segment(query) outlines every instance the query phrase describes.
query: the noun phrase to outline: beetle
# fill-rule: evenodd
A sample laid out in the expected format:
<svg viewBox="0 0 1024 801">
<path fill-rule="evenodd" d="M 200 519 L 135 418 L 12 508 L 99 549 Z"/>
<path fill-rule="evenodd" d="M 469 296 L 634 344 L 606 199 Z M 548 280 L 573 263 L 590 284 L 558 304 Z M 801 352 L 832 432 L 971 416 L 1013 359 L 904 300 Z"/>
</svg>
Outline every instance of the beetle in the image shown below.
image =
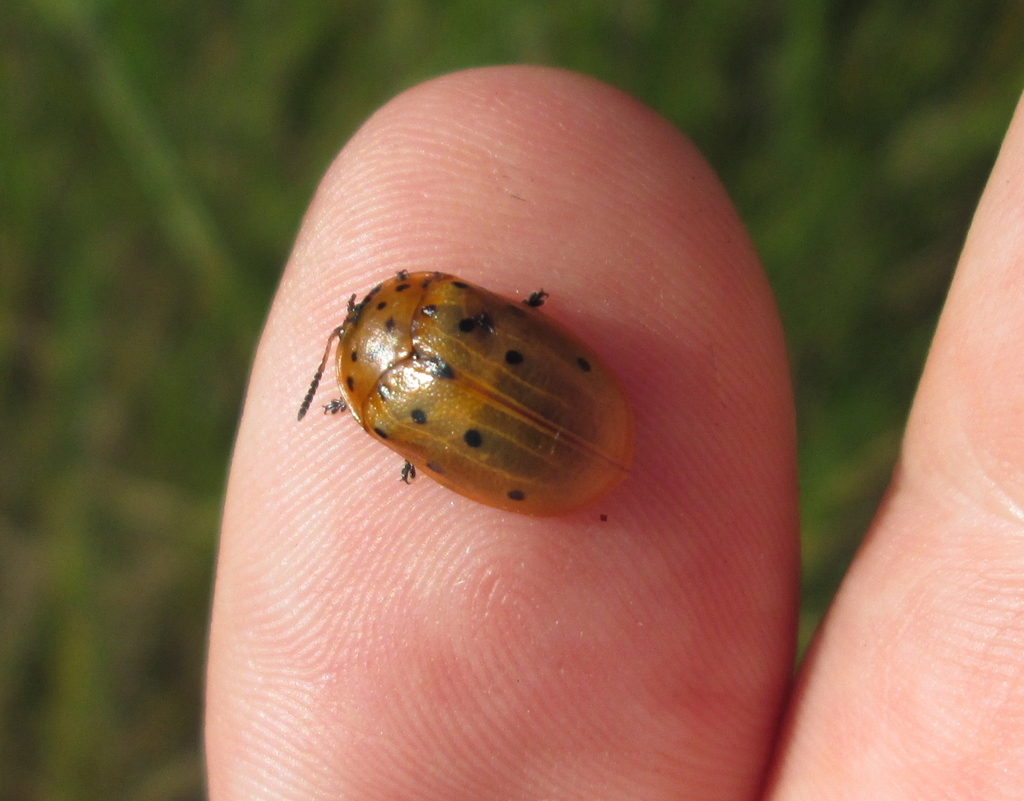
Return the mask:
<svg viewBox="0 0 1024 801">
<path fill-rule="evenodd" d="M 401 478 L 407 482 L 420 470 L 461 495 L 494 507 L 535 516 L 559 515 L 589 504 L 618 484 L 627 475 L 632 461 L 634 426 L 631 408 L 616 377 L 594 350 L 539 309 L 547 295 L 542 289 L 519 304 L 447 273 L 403 272 L 373 288 L 359 304 L 352 295 L 344 323 L 329 334 L 324 356 L 297 415 L 300 421 L 310 408 L 336 340 L 336 371 L 342 398 L 325 405 L 325 412 L 348 410 L 365 431 L 407 459 Z"/>
</svg>

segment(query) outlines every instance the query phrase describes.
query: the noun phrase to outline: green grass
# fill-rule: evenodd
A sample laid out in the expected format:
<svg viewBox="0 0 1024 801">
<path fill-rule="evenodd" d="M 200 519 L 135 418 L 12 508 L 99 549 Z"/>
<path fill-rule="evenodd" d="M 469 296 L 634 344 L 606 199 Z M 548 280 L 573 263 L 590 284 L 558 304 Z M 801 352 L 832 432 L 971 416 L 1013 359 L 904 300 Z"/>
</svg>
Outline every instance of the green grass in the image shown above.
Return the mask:
<svg viewBox="0 0 1024 801">
<path fill-rule="evenodd" d="M 1012 2 L 944 0 L 922 3 L 724 2 L 692 4 L 638 0 L 539 0 L 485 4 L 467 0 L 185 4 L 162 1 L 7 0 L 0 32 L 0 699 L 0 799 L 201 799 L 199 740 L 202 670 L 215 538 L 229 452 L 254 341 L 302 213 L 324 168 L 363 119 L 395 93 L 427 77 L 468 66 L 521 61 L 575 68 L 620 86 L 653 106 L 690 134 L 718 170 L 751 230 L 777 292 L 793 360 L 799 408 L 805 573 L 803 637 L 819 619 L 887 481 L 934 323 L 973 209 L 1020 91 L 1024 74 L 1024 7 Z"/>
</svg>

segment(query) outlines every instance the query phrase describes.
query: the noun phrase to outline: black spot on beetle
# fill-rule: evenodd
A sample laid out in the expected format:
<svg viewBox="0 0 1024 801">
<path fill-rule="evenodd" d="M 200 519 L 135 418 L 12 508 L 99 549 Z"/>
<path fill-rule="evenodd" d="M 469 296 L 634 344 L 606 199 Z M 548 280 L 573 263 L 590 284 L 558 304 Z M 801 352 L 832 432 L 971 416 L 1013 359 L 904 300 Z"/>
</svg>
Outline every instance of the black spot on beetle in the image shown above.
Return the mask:
<svg viewBox="0 0 1024 801">
<path fill-rule="evenodd" d="M 357 350 L 353 350 L 350 355 L 350 358 L 352 362 L 354 362 L 358 361 L 358 354 Z"/>
<path fill-rule="evenodd" d="M 429 304 L 422 307 L 421 311 L 425 316 L 429 317 L 433 317 L 436 312 L 436 306 L 432 304 Z"/>
<path fill-rule="evenodd" d="M 460 281 L 452 281 L 452 285 L 460 289 L 464 289 L 468 288 L 468 284 L 464 282 Z"/>
<path fill-rule="evenodd" d="M 439 357 L 433 357 L 428 359 L 423 360 L 429 374 L 437 378 L 448 379 L 455 379 L 455 372 L 449 364 Z"/>
<path fill-rule="evenodd" d="M 346 385 L 350 391 L 354 391 L 355 382 L 353 376 L 348 376 L 346 379 Z"/>
<path fill-rule="evenodd" d="M 389 317 L 385 324 L 386 330 L 390 332 L 390 331 L 394 330 L 395 326 L 395 321 L 393 317 Z"/>
<path fill-rule="evenodd" d="M 388 304 L 384 301 L 380 301 L 376 306 L 377 310 L 381 310 L 385 308 Z"/>
<path fill-rule="evenodd" d="M 436 462 L 428 462 L 425 466 L 434 472 L 441 474 L 445 472 Z"/>
<path fill-rule="evenodd" d="M 425 424 L 427 421 L 427 415 L 423 410 L 419 409 L 414 409 L 411 413 L 411 417 L 414 422 L 418 424 Z"/>
<path fill-rule="evenodd" d="M 472 331 L 476 326 L 476 321 L 471 318 L 465 318 L 459 321 L 458 327 L 460 331 L 464 333 L 468 333 Z"/>
<path fill-rule="evenodd" d="M 523 355 L 521 352 L 514 350 L 510 350 L 505 353 L 505 362 L 511 365 L 517 365 L 522 363 L 524 359 Z"/>
<path fill-rule="evenodd" d="M 525 493 L 521 490 L 515 489 L 508 492 L 507 495 L 511 500 L 517 501 L 521 501 L 525 500 Z"/>
<path fill-rule="evenodd" d="M 475 429 L 468 429 L 464 434 L 464 440 L 469 447 L 477 448 L 482 445 L 483 439 L 479 431 Z"/>
<path fill-rule="evenodd" d="M 387 439 L 388 435 L 385 431 L 378 427 L 376 427 L 372 430 L 382 439 Z"/>
<path fill-rule="evenodd" d="M 405 283 L 401 283 L 395 287 L 395 292 L 401 292 L 409 288 L 411 284 Z"/>
<path fill-rule="evenodd" d="M 369 293 L 367 297 L 370 298 L 379 293 L 382 288 L 383 284 L 379 284 L 373 288 Z"/>
<path fill-rule="evenodd" d="M 586 359 L 582 357 L 577 357 L 577 363 L 581 370 L 588 373 L 591 369 L 591 364 Z"/>
</svg>

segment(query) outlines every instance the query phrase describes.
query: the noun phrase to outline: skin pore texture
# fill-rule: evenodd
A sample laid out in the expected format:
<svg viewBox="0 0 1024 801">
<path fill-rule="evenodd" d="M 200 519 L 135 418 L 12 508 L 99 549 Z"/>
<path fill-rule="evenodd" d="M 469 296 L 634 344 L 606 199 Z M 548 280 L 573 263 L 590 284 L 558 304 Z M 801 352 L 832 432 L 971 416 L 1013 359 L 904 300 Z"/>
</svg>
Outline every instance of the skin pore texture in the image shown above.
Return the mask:
<svg viewBox="0 0 1024 801">
<path fill-rule="evenodd" d="M 206 744 L 211 799 L 475 799 L 846 799 L 1017 798 L 1024 783 L 1024 538 L 1021 533 L 1024 377 L 1023 129 L 1011 129 L 977 216 L 927 366 L 890 493 L 793 687 L 794 624 L 798 599 L 798 541 L 794 419 L 785 344 L 771 292 L 743 227 L 712 170 L 683 135 L 640 103 L 592 79 L 554 70 L 513 66 L 457 73 L 412 88 L 381 108 L 340 152 L 310 205 L 259 344 L 231 468 L 217 572 L 208 672 Z M 598 352 L 623 385 L 636 417 L 635 458 L 629 475 L 607 498 L 566 516 L 536 519 L 476 504 L 422 477 L 408 487 L 398 481 L 402 461 L 345 416 L 319 413 L 339 392 L 328 374 L 310 414 L 299 424 L 295 414 L 329 332 L 345 318 L 347 301 L 401 270 L 447 271 L 516 300 L 542 287 L 551 293 L 544 310 Z"/>
</svg>

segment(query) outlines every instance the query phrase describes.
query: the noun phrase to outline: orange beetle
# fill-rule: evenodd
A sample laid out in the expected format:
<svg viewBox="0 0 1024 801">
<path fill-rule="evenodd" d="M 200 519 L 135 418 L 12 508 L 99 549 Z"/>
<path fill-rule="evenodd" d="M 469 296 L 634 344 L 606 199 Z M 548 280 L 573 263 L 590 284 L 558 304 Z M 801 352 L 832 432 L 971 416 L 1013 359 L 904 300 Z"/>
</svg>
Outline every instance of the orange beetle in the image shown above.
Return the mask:
<svg viewBox="0 0 1024 801">
<path fill-rule="evenodd" d="M 481 503 L 533 516 L 559 515 L 590 503 L 619 483 L 631 465 L 634 430 L 632 414 L 619 383 L 594 351 L 538 309 L 547 293 L 537 292 L 521 305 L 450 275 L 435 272 L 401 273 L 373 289 L 358 305 L 353 294 L 345 322 L 330 335 L 324 357 L 298 414 L 300 421 L 311 404 L 329 358 L 332 342 L 338 337 L 337 374 L 343 398 L 325 406 L 332 413 L 347 408 L 368 433 L 407 459 L 401 478 L 407 481 L 420 468 L 446 487 Z"/>
</svg>

